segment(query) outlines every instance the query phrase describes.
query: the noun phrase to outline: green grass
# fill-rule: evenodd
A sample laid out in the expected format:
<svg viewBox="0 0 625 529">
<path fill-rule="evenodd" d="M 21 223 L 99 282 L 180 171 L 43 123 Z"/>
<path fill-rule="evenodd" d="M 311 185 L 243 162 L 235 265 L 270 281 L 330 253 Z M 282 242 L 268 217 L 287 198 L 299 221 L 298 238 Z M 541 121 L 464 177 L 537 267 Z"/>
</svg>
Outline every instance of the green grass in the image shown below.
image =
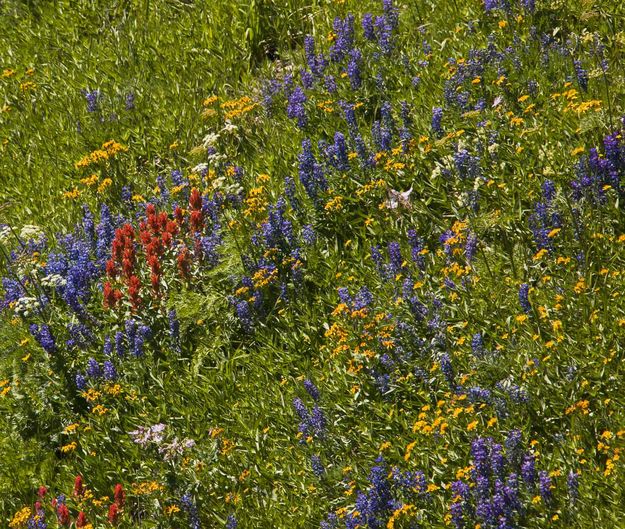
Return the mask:
<svg viewBox="0 0 625 529">
<path fill-rule="evenodd" d="M 52 301 L 42 313 L 18 317 L 9 306 L 0 319 L 0 429 L 0 511 L 3 524 L 35 500 L 38 486 L 68 495 L 73 518 L 83 509 L 94 528 L 107 527 L 106 514 L 115 483 L 122 483 L 128 496 L 120 527 L 190 527 L 186 514 L 176 510 L 184 493 L 193 495 L 203 527 L 223 527 L 229 514 L 235 514 L 241 528 L 314 528 L 331 512 L 353 513 L 357 491 L 368 491 L 370 471 L 381 453 L 391 466 L 424 473 L 432 498 L 405 495 L 413 514 L 396 518 L 395 527 L 444 527 L 453 500 L 449 485 L 472 461 L 470 446 L 476 436 L 492 436 L 502 444 L 509 430 L 521 429 L 525 448 L 534 440 L 538 469 L 554 473 L 554 503 L 532 500 L 539 492 L 522 489 L 526 512 L 518 517 L 519 527 L 620 527 L 623 511 L 622 462 L 625 422 L 621 360 L 625 313 L 622 296 L 625 261 L 622 196 L 607 187 L 605 204 L 571 198 L 576 162 L 617 126 L 624 110 L 622 6 L 617 2 L 537 1 L 536 13 L 484 11 L 483 1 L 405 2 L 393 54 L 387 59 L 362 37 L 361 15 L 383 9 L 374 1 L 82 2 L 5 2 L 0 8 L 2 68 L 14 70 L 1 79 L 0 223 L 41 226 L 51 242 L 41 255 L 22 249 L 12 236 L 2 238 L 4 276 L 28 278 L 28 288 L 39 289 L 44 265 L 60 247 L 54 234 L 72 231 L 88 203 L 97 218 L 103 202 L 132 222 L 144 212 L 143 200 L 153 198 L 165 212 L 173 201 L 188 209 L 189 187 L 198 186 L 208 197 L 241 191 L 242 206 L 230 201 L 218 206 L 223 240 L 220 263 L 213 268 L 193 262 L 191 279 L 182 279 L 173 248 L 162 256 L 164 296 L 149 293 L 149 272 L 139 245 L 136 269 L 143 283 L 143 308 L 133 312 L 127 302 L 115 310 L 102 309 L 102 276 L 90 284 L 93 343 L 78 347 L 67 345 L 68 325 L 80 322 L 55 288 L 45 290 Z M 276 95 L 273 113 L 258 106 L 231 120 L 237 129 L 226 133 L 223 102 L 246 97 L 260 104 L 266 80 L 293 73 L 296 83 L 304 63 L 303 36 L 314 34 L 318 52 L 329 50 L 333 18 L 356 14 L 356 43 L 363 51 L 361 89 L 353 92 L 340 64 L 329 65 L 340 87 L 331 95 L 319 84 L 307 92 L 307 126 L 302 130 L 286 115 L 287 98 Z M 371 151 L 371 128 L 390 101 L 394 120 L 401 127 L 401 102 L 409 103 L 411 141 L 403 153 L 397 134 L 374 168 L 364 169 L 353 156 L 346 172 L 325 167 L 329 185 L 316 208 L 297 179 L 303 139 L 310 138 L 319 161 L 318 143 L 349 132 L 339 101 L 357 103 L 356 120 Z M 117 360 L 119 387 L 94 381 L 97 397 L 78 393 L 73 379 L 92 356 L 102 363 L 104 338 L 122 330 L 131 314 L 153 328 L 144 358 Z M 284 177 L 295 178 L 300 209 L 285 207 L 297 239 L 309 223 L 318 237 L 313 245 L 300 244 L 301 279 L 291 270 L 295 258 L 288 251 L 252 240 L 274 204 L 285 192 Z M 484 108 L 470 112 L 445 103 L 445 82 L 476 48 L 485 53 L 489 44 L 506 58 L 489 62 L 453 93 L 467 91 L 472 107 L 483 97 Z M 263 302 L 252 333 L 246 333 L 229 299 L 247 300 L 242 276 L 255 276 L 261 256 L 277 267 L 279 279 L 253 289 Z M 538 252 L 529 223 L 547 178 L 557 187 L 551 208 L 560 214 L 561 230 L 550 231 L 551 252 Z M 161 422 L 167 424 L 168 440 L 194 438 L 196 447 L 169 462 L 154 447 L 140 448 L 128 432 Z M 328 435 L 300 439 L 294 397 L 314 406 L 301 383 L 307 377 L 317 384 Z M 382 278 L 371 256 L 371 245 L 380 245 L 386 264 L 391 241 L 399 241 L 404 261 L 401 272 Z M 364 285 L 374 296 L 364 315 L 340 307 L 337 289 L 346 286 L 353 295 Z M 76 162 L 111 139 L 127 148 L 107 161 L 77 169 Z M 28 330 L 31 323 L 50 324 L 59 350 L 48 356 Z M 479 157 L 480 177 L 462 177 L 454 159 L 463 148 Z M 497 399 L 471 407 L 459 394 L 474 386 L 488 389 Z M 156 185 L 177 168 L 191 181 L 179 190 L 169 182 L 170 202 Z M 409 229 L 423 236 L 425 271 L 410 258 Z M 175 308 L 183 337 L 179 352 L 170 343 L 167 311 Z M 385 208 L 391 191 L 413 189 L 410 207 Z M 449 355 L 462 392 L 454 394 L 442 371 L 443 352 Z M 73 478 L 80 473 L 96 501 L 71 497 Z M 580 472 L 580 499 L 572 506 L 567 489 L 567 473 Z M 599 34 L 610 66 L 604 78 L 590 35 Z M 202 143 L 206 134 L 219 132 L 215 145 L 225 164 L 212 161 Z M 581 89 L 572 63 L 578 56 L 590 76 L 588 93 Z M 531 309 L 526 315 L 518 302 L 521 283 L 531 284 Z M 88 112 L 83 89 L 102 93 L 97 112 Z M 443 135 L 432 132 L 432 108 L 443 106 Z M 428 307 L 423 322 L 410 311 L 412 293 Z M 477 236 L 478 251 L 470 263 L 464 247 L 469 231 Z M 542 50 L 532 27 L 555 38 L 550 50 Z M 327 472 L 320 479 L 312 472 L 311 455 L 319 456 Z M 488 355 L 473 354 L 471 342 L 481 332 Z M 215 174 L 194 177 L 192 167 L 207 162 Z M 439 236 L 452 228 L 460 242 L 443 245 Z M 522 404 L 509 394 L 516 385 L 528 393 Z M 122 185 L 138 196 L 130 204 L 121 199 Z M 388 391 L 380 391 L 378 373 L 389 373 Z M 128 93 L 135 94 L 134 110 L 124 109 Z M 228 163 L 241 167 L 242 176 L 235 179 Z M 383 528 L 393 519 L 392 508 L 384 514 Z M 281 298 L 279 281 L 284 281 L 288 302 Z M 137 484 L 155 483 L 149 494 Z M 48 507 L 48 527 L 57 527 Z M 95 173 L 96 184 L 80 182 Z M 20 257 L 4 259 L 11 249 Z"/>
</svg>

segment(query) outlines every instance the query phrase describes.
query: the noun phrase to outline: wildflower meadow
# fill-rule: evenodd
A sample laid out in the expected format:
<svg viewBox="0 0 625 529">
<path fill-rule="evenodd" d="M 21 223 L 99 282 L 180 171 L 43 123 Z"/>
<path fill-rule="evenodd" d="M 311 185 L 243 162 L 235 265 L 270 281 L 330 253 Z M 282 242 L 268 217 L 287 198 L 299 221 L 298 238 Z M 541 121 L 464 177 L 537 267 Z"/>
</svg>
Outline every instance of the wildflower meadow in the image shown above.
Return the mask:
<svg viewBox="0 0 625 529">
<path fill-rule="evenodd" d="M 0 5 L 0 423 L 0 526 L 12 529 L 103 528 L 242 529 L 454 529 L 625 529 L 625 376 L 620 372 L 625 350 L 625 5 L 618 0 L 169 0 L 56 0 L 49 2 L 7 0 Z"/>
</svg>

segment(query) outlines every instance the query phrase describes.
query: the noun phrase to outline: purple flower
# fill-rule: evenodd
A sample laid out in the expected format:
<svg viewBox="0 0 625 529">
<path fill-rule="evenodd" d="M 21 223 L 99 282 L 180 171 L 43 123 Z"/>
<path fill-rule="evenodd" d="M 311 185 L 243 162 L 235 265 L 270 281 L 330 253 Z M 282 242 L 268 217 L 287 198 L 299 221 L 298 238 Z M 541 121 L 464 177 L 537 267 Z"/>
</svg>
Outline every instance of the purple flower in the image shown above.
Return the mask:
<svg viewBox="0 0 625 529">
<path fill-rule="evenodd" d="M 183 511 L 187 512 L 188 518 L 188 525 L 189 529 L 201 529 L 201 525 L 198 511 L 196 506 L 192 498 L 189 494 L 186 494 L 181 497 L 180 502 Z"/>
<path fill-rule="evenodd" d="M 317 455 L 312 455 L 311 458 L 311 465 L 313 472 L 317 477 L 321 477 L 325 472 L 325 469 L 323 465 L 319 456 Z"/>
<path fill-rule="evenodd" d="M 99 106 L 100 95 L 100 91 L 96 89 L 91 91 L 87 90 L 82 90 L 83 95 L 84 95 L 87 102 L 87 112 L 94 112 L 98 110 Z"/>
<path fill-rule="evenodd" d="M 550 503 L 552 496 L 551 488 L 552 486 L 552 482 L 548 472 L 546 471 L 539 471 L 539 492 L 541 497 L 546 503 Z"/>
<path fill-rule="evenodd" d="M 105 380 L 109 381 L 113 381 L 117 379 L 117 373 L 116 369 L 114 365 L 111 361 L 107 360 L 106 360 L 103 365 L 103 372 Z"/>
<path fill-rule="evenodd" d="M 572 471 L 570 471 L 567 477 L 567 483 L 570 503 L 575 504 L 579 496 L 579 473 Z"/>
<path fill-rule="evenodd" d="M 580 89 L 584 92 L 588 91 L 588 86 L 589 76 L 587 71 L 583 68 L 580 60 L 574 60 L 574 66 L 575 72 Z"/>
<path fill-rule="evenodd" d="M 303 383 L 305 388 L 307 392 L 313 399 L 313 400 L 318 401 L 320 396 L 319 393 L 318 389 L 310 379 L 305 379 Z"/>
<path fill-rule="evenodd" d="M 173 348 L 175 352 L 180 352 L 180 326 L 177 317 L 175 309 L 171 309 L 168 314 L 169 324 L 169 330 L 170 340 Z"/>
<path fill-rule="evenodd" d="M 336 38 L 330 49 L 330 59 L 334 62 L 341 62 L 346 55 L 352 50 L 354 37 L 354 16 L 349 13 L 345 19 L 341 19 L 340 17 L 336 17 L 333 24 L 334 33 L 336 34 Z"/>
<path fill-rule="evenodd" d="M 131 92 L 126 95 L 125 100 L 125 109 L 128 110 L 133 110 L 135 107 L 135 94 Z"/>
<path fill-rule="evenodd" d="M 85 376 L 81 373 L 77 373 L 75 377 L 75 382 L 78 389 L 82 391 L 82 390 L 86 389 L 87 384 L 87 380 Z"/>
<path fill-rule="evenodd" d="M 434 107 L 432 111 L 431 127 L 434 133 L 439 137 L 443 135 L 443 130 L 441 125 L 442 121 L 443 113 L 443 109 L 440 107 Z"/>
<path fill-rule="evenodd" d="M 40 326 L 36 324 L 31 324 L 29 328 L 30 332 L 37 341 L 46 352 L 50 354 L 56 352 L 56 345 L 55 340 L 48 325 L 44 324 Z"/>
<path fill-rule="evenodd" d="M 525 283 L 520 286 L 518 295 L 520 304 L 523 311 L 527 313 L 531 312 L 531 305 L 529 301 L 529 292 L 530 288 L 528 284 Z"/>
<path fill-rule="evenodd" d="M 87 365 L 87 369 L 86 372 L 89 377 L 93 379 L 97 379 L 102 377 L 102 371 L 101 367 L 98 363 L 94 358 L 89 358 Z"/>
<path fill-rule="evenodd" d="M 347 73 L 350 80 L 351 90 L 358 90 L 361 86 L 362 82 L 361 75 L 361 68 L 362 56 L 361 52 L 357 49 L 351 50 L 349 55 L 350 57 L 349 62 L 347 68 Z"/>
<path fill-rule="evenodd" d="M 238 523 L 236 518 L 234 514 L 230 514 L 227 519 L 226 522 L 226 529 L 237 529 L 238 525 Z"/>
<path fill-rule="evenodd" d="M 373 17 L 371 13 L 364 13 L 361 24 L 363 29 L 365 38 L 371 41 L 375 40 L 375 33 L 374 22 Z"/>
<path fill-rule="evenodd" d="M 304 128 L 307 123 L 307 118 L 304 104 L 307 100 L 306 96 L 302 88 L 298 86 L 293 91 L 289 97 L 287 109 L 287 116 L 292 119 L 296 119 L 298 128 Z"/>
</svg>

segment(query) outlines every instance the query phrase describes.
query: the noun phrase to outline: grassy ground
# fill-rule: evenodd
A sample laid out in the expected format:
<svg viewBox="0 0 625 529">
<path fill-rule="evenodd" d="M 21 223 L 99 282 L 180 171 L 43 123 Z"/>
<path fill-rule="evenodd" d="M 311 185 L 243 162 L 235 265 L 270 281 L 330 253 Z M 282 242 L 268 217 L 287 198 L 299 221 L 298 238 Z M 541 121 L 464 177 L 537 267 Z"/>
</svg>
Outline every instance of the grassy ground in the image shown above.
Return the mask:
<svg viewBox="0 0 625 529">
<path fill-rule="evenodd" d="M 2 7 L 3 54 L 0 192 L 4 270 L 0 373 L 1 410 L 0 511 L 11 527 L 64 524 L 62 493 L 73 525 L 84 526 L 80 513 L 95 527 L 371 527 L 620 527 L 623 496 L 621 451 L 625 442 L 621 366 L 625 311 L 621 298 L 625 268 L 623 104 L 623 9 L 618 2 L 455 3 L 427 1 L 392 7 L 390 2 L 289 2 L 95 2 L 5 3 Z M 332 58 L 325 67 L 305 51 L 304 36 L 314 35 L 316 52 Z M 34 505 L 40 485 L 47 486 L 41 514 Z M 332 21 L 355 14 L 353 42 L 348 24 Z M 301 70 L 325 69 L 310 81 Z M 144 429 L 165 423 L 161 437 Z M 125 489 L 125 502 L 113 493 L 116 483 Z M 369 35 L 366 12 L 374 13 Z"/>
</svg>

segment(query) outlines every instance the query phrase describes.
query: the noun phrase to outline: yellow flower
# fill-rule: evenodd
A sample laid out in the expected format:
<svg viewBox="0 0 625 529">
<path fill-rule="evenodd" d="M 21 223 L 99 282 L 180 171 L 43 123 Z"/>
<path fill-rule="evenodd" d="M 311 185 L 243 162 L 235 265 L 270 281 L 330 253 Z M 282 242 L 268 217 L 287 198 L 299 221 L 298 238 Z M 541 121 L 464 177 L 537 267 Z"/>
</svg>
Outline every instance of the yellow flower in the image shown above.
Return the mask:
<svg viewBox="0 0 625 529">
<path fill-rule="evenodd" d="M 74 199 L 78 197 L 81 193 L 76 186 L 73 190 L 64 192 L 62 197 L 69 199 Z"/>
<path fill-rule="evenodd" d="M 99 192 L 97 193 L 103 193 L 106 189 L 107 187 L 111 186 L 112 182 L 113 181 L 109 178 L 107 178 L 102 181 L 102 182 L 98 187 L 97 191 Z"/>
<path fill-rule="evenodd" d="M 101 404 L 98 404 L 92 409 L 92 413 L 95 414 L 102 416 L 108 412 L 108 409 L 102 405 Z"/>
<path fill-rule="evenodd" d="M 407 445 L 404 457 L 405 461 L 407 461 L 410 459 L 411 453 L 414 447 L 417 443 L 417 441 L 413 441 L 415 442 L 410 443 Z"/>
<path fill-rule="evenodd" d="M 475 429 L 476 429 L 477 425 L 478 425 L 478 421 L 476 420 L 474 421 L 473 421 L 467 425 L 467 431 L 471 431 Z"/>
<path fill-rule="evenodd" d="M 28 507 L 24 507 L 19 511 L 15 514 L 11 522 L 9 522 L 9 527 L 16 528 L 26 524 L 27 521 L 31 515 L 31 509 Z"/>
<path fill-rule="evenodd" d="M 76 442 L 72 442 L 68 444 L 61 447 L 61 451 L 64 453 L 68 453 L 73 451 L 77 448 L 77 444 Z"/>
</svg>

